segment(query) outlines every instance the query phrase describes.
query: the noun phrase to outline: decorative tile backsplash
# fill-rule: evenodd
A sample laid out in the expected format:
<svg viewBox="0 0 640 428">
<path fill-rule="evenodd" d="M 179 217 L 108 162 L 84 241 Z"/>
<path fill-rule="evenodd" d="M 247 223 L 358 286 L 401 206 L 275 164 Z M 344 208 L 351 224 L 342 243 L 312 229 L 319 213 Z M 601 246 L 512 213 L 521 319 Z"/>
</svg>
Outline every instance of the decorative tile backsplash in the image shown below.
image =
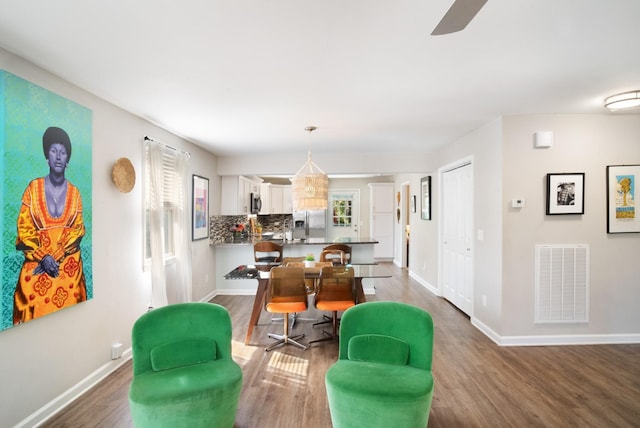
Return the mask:
<svg viewBox="0 0 640 428">
<path fill-rule="evenodd" d="M 210 216 L 210 245 L 232 241 L 232 233 L 230 229 L 236 224 L 240 223 L 245 224 L 248 228 L 249 221 L 246 215 L 232 216 L 226 215 L 222 216 Z M 276 214 L 272 215 L 261 215 L 257 216 L 257 220 L 263 227 L 263 232 L 283 232 L 282 228 L 285 220 L 290 223 L 292 219 L 292 214 Z"/>
</svg>

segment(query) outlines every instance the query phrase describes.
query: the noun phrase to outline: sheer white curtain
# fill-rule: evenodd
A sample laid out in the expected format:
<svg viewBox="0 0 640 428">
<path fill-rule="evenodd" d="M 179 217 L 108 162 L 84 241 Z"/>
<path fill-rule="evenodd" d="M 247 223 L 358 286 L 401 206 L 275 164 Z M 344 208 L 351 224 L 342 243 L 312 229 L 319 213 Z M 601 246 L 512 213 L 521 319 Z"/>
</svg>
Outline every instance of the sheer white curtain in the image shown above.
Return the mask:
<svg viewBox="0 0 640 428">
<path fill-rule="evenodd" d="M 187 302 L 192 300 L 192 290 L 189 201 L 187 197 L 188 191 L 188 161 L 189 155 L 183 152 L 168 148 L 152 140 L 147 140 L 147 148 L 149 172 L 148 179 L 149 191 L 147 195 L 149 249 L 150 247 L 152 291 L 151 307 L 159 307 L 168 305 L 166 262 L 170 252 L 175 273 L 176 302 Z M 172 242 L 164 242 L 168 238 Z"/>
<path fill-rule="evenodd" d="M 163 156 L 164 149 L 161 144 L 151 141 L 147 141 L 147 150 L 149 170 L 149 194 L 148 209 L 149 233 L 148 237 L 150 242 L 151 258 L 151 276 L 152 284 L 151 307 L 155 308 L 167 305 L 166 279 L 165 266 L 165 254 L 164 250 L 165 246 L 163 181 L 164 173 L 163 160 Z"/>
<path fill-rule="evenodd" d="M 189 155 L 182 152 L 178 152 L 176 158 L 176 166 L 175 170 L 180 184 L 175 191 L 180 193 L 176 195 L 179 202 L 174 219 L 175 252 L 176 274 L 176 297 L 178 302 L 190 302 L 192 299 L 191 238 L 190 224 L 191 218 L 189 210 L 191 200 L 187 197 L 189 188 L 187 176 L 188 172 L 188 161 Z"/>
</svg>

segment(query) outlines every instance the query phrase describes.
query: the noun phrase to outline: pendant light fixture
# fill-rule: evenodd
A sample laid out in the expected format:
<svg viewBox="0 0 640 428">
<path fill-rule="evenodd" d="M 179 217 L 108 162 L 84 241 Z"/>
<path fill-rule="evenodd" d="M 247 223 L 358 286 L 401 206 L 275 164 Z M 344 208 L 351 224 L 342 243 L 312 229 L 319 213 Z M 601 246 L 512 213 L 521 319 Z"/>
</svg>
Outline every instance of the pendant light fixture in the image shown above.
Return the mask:
<svg viewBox="0 0 640 428">
<path fill-rule="evenodd" d="M 292 182 L 292 197 L 294 210 L 314 210 L 327 209 L 328 201 L 328 177 L 311 159 L 311 151 L 309 147 L 308 157 L 307 161 L 291 180 Z M 308 125 L 305 129 L 310 135 L 317 127 Z"/>
<path fill-rule="evenodd" d="M 611 96 L 605 99 L 605 105 L 608 109 L 613 110 L 632 108 L 640 106 L 640 89 L 635 91 L 631 91 Z"/>
</svg>

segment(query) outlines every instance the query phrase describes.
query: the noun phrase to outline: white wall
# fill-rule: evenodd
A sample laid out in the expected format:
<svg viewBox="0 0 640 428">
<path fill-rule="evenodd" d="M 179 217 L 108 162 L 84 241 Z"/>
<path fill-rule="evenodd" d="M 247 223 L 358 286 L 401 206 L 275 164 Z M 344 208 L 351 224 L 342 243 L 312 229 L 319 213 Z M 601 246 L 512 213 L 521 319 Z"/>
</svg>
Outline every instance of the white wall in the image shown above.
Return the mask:
<svg viewBox="0 0 640 428">
<path fill-rule="evenodd" d="M 326 174 L 391 174 L 407 172 L 420 172 L 425 169 L 429 156 L 424 154 L 406 153 L 377 153 L 373 152 L 344 154 L 336 155 L 312 151 L 312 159 Z M 276 155 L 253 155 L 249 153 L 242 156 L 220 157 L 218 171 L 219 175 L 279 175 L 283 174 L 294 175 L 303 165 L 307 159 L 307 148 L 302 146 L 298 153 L 284 153 Z"/>
<path fill-rule="evenodd" d="M 610 235 L 606 233 L 606 165 L 640 164 L 640 115 L 603 114 L 599 115 L 539 115 L 510 117 L 504 118 L 503 139 L 504 160 L 503 247 L 503 318 L 502 333 L 505 340 L 534 335 L 539 341 L 554 342 L 562 335 L 585 335 L 584 341 L 640 340 L 640 265 L 637 261 L 640 254 L 640 234 L 620 234 Z M 591 251 L 591 291 L 590 322 L 584 324 L 562 325 L 534 325 L 534 244 L 589 244 Z M 546 173 L 585 172 L 585 215 L 545 216 Z M 538 149 L 533 147 L 533 134 L 537 131 L 553 131 L 555 139 L 552 148 Z M 522 209 L 510 209 L 507 203 L 513 196 L 526 198 L 526 207 Z"/>
<path fill-rule="evenodd" d="M 640 342 L 640 286 L 640 263 L 634 262 L 640 252 L 640 234 L 607 235 L 606 230 L 606 165 L 640 164 L 640 120 L 638 115 L 535 115 L 506 117 L 495 120 L 440 150 L 437 156 L 437 168 L 467 157 L 472 159 L 474 167 L 474 233 L 483 230 L 484 239 L 474 241 L 475 271 L 472 323 L 497 342 L 505 345 Z M 534 245 L 539 244 L 576 244 L 590 244 L 591 252 L 591 288 L 590 321 L 585 324 L 534 325 Z M 426 222 L 411 217 L 411 274 L 424 284 L 438 286 L 437 262 L 433 271 L 433 255 L 438 253 L 438 229 L 432 223 L 439 221 L 438 195 L 439 185 L 437 174 L 432 174 L 435 180 L 432 186 L 434 221 Z M 545 214 L 546 174 L 555 172 L 585 172 L 585 215 L 549 216 Z M 554 131 L 555 144 L 549 149 L 534 149 L 533 136 L 536 131 Z M 512 198 L 525 198 L 526 208 L 515 209 L 510 206 Z M 417 177 L 411 176 L 411 186 L 418 185 Z"/>
<path fill-rule="evenodd" d="M 481 230 L 484 236 L 482 240 L 474 239 L 473 245 L 474 263 L 474 282 L 472 320 L 476 325 L 482 325 L 485 332 L 492 335 L 499 334 L 501 328 L 502 302 L 501 292 L 502 284 L 501 278 L 502 232 L 501 222 L 502 174 L 501 119 L 497 119 L 464 136 L 455 142 L 444 147 L 439 152 L 437 158 L 439 170 L 454 165 L 463 160 L 469 160 L 473 163 L 474 199 L 473 236 L 477 237 L 477 231 Z M 441 192 L 439 172 L 432 175 L 432 223 L 439 223 L 441 216 L 439 200 Z M 430 253 L 439 255 L 438 231 L 434 225 L 430 225 Z M 431 266 L 435 263 L 436 279 L 440 261 L 431 257 Z M 434 272 L 429 277 L 432 284 L 437 287 L 440 282 L 434 280 Z M 485 296 L 486 306 L 482 304 Z"/>
<path fill-rule="evenodd" d="M 89 301 L 16 327 L 0 332 L 0 377 L 3 385 L 0 389 L 0 426 L 13 426 L 28 418 L 23 426 L 31 426 L 54 409 L 121 363 L 123 359 L 112 362 L 110 358 L 111 344 L 120 342 L 129 350 L 131 325 L 147 308 L 150 297 L 150 276 L 142 269 L 142 143 L 145 135 L 191 152 L 191 168 L 193 173 L 209 177 L 213 200 L 218 201 L 215 157 L 140 118 L 133 116 L 5 51 L 0 50 L 0 68 L 91 109 L 93 113 L 93 258 L 94 298 Z M 214 292 L 214 282 L 205 283 L 204 277 L 215 278 L 213 252 L 206 240 L 193 242 L 193 298 L 198 300 Z M 119 157 L 129 157 L 136 168 L 137 181 L 133 191 L 127 194 L 119 193 L 111 182 L 111 166 Z"/>
</svg>

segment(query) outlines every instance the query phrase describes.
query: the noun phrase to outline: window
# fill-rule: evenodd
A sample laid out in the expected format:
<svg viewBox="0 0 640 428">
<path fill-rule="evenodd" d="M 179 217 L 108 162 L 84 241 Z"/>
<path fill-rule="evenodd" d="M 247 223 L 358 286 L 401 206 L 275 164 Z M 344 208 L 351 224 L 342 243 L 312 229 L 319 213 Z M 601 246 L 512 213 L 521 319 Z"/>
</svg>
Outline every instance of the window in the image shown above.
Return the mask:
<svg viewBox="0 0 640 428">
<path fill-rule="evenodd" d="M 178 174 L 177 167 L 177 159 L 175 150 L 168 148 L 163 148 L 162 152 L 161 191 L 159 196 L 162 200 L 158 202 L 158 206 L 162 206 L 162 226 L 164 249 L 164 260 L 169 260 L 175 257 L 176 240 L 175 227 L 176 222 L 179 217 L 178 213 L 179 207 L 183 206 L 183 196 L 180 190 L 183 186 L 182 182 L 183 178 Z M 145 265 L 149 265 L 151 261 L 151 238 L 150 215 L 152 206 L 151 175 L 150 143 L 145 146 L 145 230 L 144 249 Z"/>
<path fill-rule="evenodd" d="M 332 209 L 332 220 L 333 226 L 340 227 L 350 227 L 352 223 L 352 199 L 334 199 Z"/>
</svg>

